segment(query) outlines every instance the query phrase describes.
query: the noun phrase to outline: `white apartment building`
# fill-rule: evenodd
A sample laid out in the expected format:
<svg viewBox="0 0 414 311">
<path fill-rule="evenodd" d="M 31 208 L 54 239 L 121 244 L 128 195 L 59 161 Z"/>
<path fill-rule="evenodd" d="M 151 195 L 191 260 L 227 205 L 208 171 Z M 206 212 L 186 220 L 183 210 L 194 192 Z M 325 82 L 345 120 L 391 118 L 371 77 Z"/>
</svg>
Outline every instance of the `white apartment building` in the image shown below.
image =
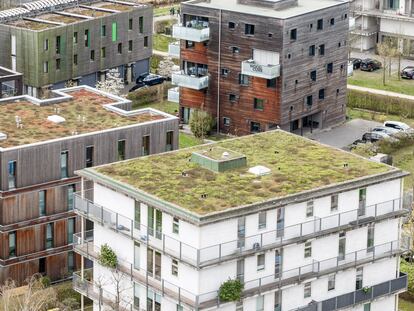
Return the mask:
<svg viewBox="0 0 414 311">
<path fill-rule="evenodd" d="M 356 20 L 355 29 L 351 30 L 351 43 L 353 47 L 362 51 L 374 49 L 377 43 L 382 42 L 386 37 L 390 37 L 400 41 L 400 46 L 405 56 L 414 57 L 414 0 L 351 0 L 351 10 Z"/>
<path fill-rule="evenodd" d="M 401 217 L 407 213 L 402 206 L 403 177 L 408 174 L 398 169 L 370 161 L 360 157 L 283 131 L 277 130 L 166 153 L 78 171 L 82 179 L 83 190 L 75 196 L 75 210 L 82 218 L 93 222 L 93 232 L 83 231 L 75 235 L 74 250 L 83 257 L 93 261 L 93 269 L 87 273 L 83 270 L 74 275 L 74 289 L 94 301 L 94 311 L 117 305 L 120 310 L 174 311 L 178 310 L 311 311 L 345 310 L 350 311 L 398 311 L 398 294 L 407 289 L 407 276 L 399 272 L 399 257 L 407 248 L 401 237 Z M 222 283 L 237 278 L 244 284 L 241 302 L 219 301 L 219 289 Z M 106 244 L 116 252 L 118 263 L 118 271 L 102 266 L 99 262 L 101 247 Z"/>
</svg>

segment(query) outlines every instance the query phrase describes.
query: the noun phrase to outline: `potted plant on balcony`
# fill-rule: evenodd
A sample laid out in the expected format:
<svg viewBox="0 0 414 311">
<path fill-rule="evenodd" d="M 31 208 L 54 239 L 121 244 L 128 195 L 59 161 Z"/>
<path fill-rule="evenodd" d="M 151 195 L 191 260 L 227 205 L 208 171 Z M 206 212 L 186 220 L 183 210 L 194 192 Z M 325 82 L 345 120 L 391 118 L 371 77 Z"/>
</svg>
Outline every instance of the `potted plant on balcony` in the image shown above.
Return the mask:
<svg viewBox="0 0 414 311">
<path fill-rule="evenodd" d="M 114 269 L 116 268 L 118 263 L 117 260 L 117 256 L 113 249 L 111 248 L 106 244 L 105 244 L 101 246 L 99 257 L 99 263 L 103 266 Z"/>
<path fill-rule="evenodd" d="M 221 285 L 219 289 L 219 298 L 221 302 L 239 301 L 241 298 L 242 292 L 244 287 L 241 281 L 237 279 L 230 279 L 221 284 Z"/>
<path fill-rule="evenodd" d="M 364 294 L 367 294 L 371 291 L 371 287 L 368 287 L 366 286 L 362 288 L 362 290 Z"/>
</svg>

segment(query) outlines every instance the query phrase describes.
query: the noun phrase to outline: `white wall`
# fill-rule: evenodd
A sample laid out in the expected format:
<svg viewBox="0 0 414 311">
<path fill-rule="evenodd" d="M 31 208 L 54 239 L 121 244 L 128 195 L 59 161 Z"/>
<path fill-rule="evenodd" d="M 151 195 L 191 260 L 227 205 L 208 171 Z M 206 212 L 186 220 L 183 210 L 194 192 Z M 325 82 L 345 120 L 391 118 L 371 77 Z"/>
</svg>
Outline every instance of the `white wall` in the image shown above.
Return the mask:
<svg viewBox="0 0 414 311">
<path fill-rule="evenodd" d="M 414 23 L 412 22 L 400 21 L 382 18 L 381 17 L 380 26 L 380 31 L 395 34 L 399 34 L 401 33 L 402 35 L 407 36 L 414 37 Z M 404 1 L 399 1 L 402 2 Z"/>
</svg>

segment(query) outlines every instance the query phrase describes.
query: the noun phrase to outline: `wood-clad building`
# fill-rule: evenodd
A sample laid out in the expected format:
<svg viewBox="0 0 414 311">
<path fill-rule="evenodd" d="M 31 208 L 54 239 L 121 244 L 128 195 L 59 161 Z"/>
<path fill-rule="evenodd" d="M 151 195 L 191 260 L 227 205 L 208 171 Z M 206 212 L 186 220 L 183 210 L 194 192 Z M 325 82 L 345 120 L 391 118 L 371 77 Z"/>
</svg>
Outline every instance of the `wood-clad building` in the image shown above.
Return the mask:
<svg viewBox="0 0 414 311">
<path fill-rule="evenodd" d="M 342 1 L 330 0 L 226 0 L 193 0 L 182 3 L 182 24 L 174 26 L 173 35 L 180 40 L 180 50 L 181 72 L 173 74 L 173 80 L 180 88 L 180 117 L 185 124 L 194 109 L 206 110 L 219 120 L 218 124 L 220 132 L 228 132 L 239 135 L 268 130 L 279 126 L 283 129 L 298 132 L 312 128 L 326 128 L 344 121 L 346 104 L 348 13 L 348 4 Z"/>
<path fill-rule="evenodd" d="M 85 86 L 54 91 L 50 99 L 41 100 L 28 96 L 13 97 L 0 100 L 0 283 L 10 278 L 20 283 L 35 272 L 47 275 L 54 281 L 71 275 L 77 261 L 72 251 L 73 234 L 80 230 L 80 223 L 73 210 L 73 193 L 80 190 L 79 178 L 75 176 L 74 171 L 84 168 L 166 151 L 178 149 L 178 118 L 153 109 L 133 110 L 129 101 Z"/>
</svg>

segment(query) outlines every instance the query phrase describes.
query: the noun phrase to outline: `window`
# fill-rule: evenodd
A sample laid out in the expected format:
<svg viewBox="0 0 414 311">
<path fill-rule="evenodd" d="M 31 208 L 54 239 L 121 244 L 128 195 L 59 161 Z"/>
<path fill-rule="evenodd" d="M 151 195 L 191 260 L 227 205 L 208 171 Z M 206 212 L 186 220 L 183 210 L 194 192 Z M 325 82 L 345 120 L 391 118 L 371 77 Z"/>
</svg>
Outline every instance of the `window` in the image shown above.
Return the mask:
<svg viewBox="0 0 414 311">
<path fill-rule="evenodd" d="M 311 81 L 316 81 L 317 77 L 317 73 L 316 70 L 314 70 L 310 72 L 310 77 Z"/>
<path fill-rule="evenodd" d="M 182 306 L 177 304 L 176 308 L 177 306 L 176 311 L 184 311 L 184 308 Z"/>
<path fill-rule="evenodd" d="M 139 284 L 134 282 L 134 307 L 139 310 L 140 308 L 140 286 Z"/>
<path fill-rule="evenodd" d="M 122 43 L 118 43 L 117 50 L 118 54 L 122 54 Z"/>
<path fill-rule="evenodd" d="M 359 203 L 358 212 L 358 216 L 363 216 L 365 215 L 366 205 L 366 188 L 362 188 L 364 189 L 359 189 Z"/>
<path fill-rule="evenodd" d="M 9 240 L 9 258 L 11 257 L 15 257 L 17 256 L 16 247 L 16 231 L 12 231 L 14 232 L 10 232 L 8 236 Z"/>
<path fill-rule="evenodd" d="M 76 54 L 74 54 L 73 59 L 73 64 L 76 65 L 78 64 L 78 55 Z"/>
<path fill-rule="evenodd" d="M 262 99 L 254 98 L 254 109 L 257 110 L 263 111 L 264 107 L 264 100 Z"/>
<path fill-rule="evenodd" d="M 61 59 L 56 59 L 56 70 L 60 70 L 61 68 Z"/>
<path fill-rule="evenodd" d="M 39 212 L 39 216 L 45 216 L 46 214 L 46 190 L 43 190 L 38 192 L 38 198 Z"/>
<path fill-rule="evenodd" d="M 317 22 L 317 30 L 322 30 L 323 28 L 323 19 L 319 19 Z"/>
<path fill-rule="evenodd" d="M 358 290 L 362 289 L 363 285 L 363 268 L 361 267 L 359 268 L 357 268 L 356 273 L 356 288 L 354 289 Z"/>
<path fill-rule="evenodd" d="M 313 217 L 314 211 L 314 202 L 312 201 L 308 201 L 306 204 L 306 217 Z"/>
<path fill-rule="evenodd" d="M 277 79 L 275 78 L 273 79 L 267 79 L 267 88 L 276 88 Z"/>
<path fill-rule="evenodd" d="M 61 178 L 67 178 L 69 174 L 68 173 L 68 151 L 62 151 L 60 157 L 60 162 Z"/>
<path fill-rule="evenodd" d="M 90 45 L 90 41 L 89 30 L 85 30 L 84 35 L 84 43 L 85 47 L 89 47 Z"/>
<path fill-rule="evenodd" d="M 43 275 L 44 274 L 46 273 L 46 258 L 44 257 L 39 259 L 39 270 L 38 268 L 39 273 Z"/>
<path fill-rule="evenodd" d="M 117 41 L 118 37 L 117 28 L 117 22 L 113 22 L 112 25 L 112 42 L 113 42 Z"/>
<path fill-rule="evenodd" d="M 231 122 L 231 119 L 227 117 L 223 117 L 223 122 L 224 126 L 230 126 Z"/>
<path fill-rule="evenodd" d="M 328 74 L 333 72 L 333 63 L 328 63 L 327 66 L 327 72 Z"/>
<path fill-rule="evenodd" d="M 73 242 L 73 236 L 75 232 L 75 218 L 70 218 L 68 219 L 67 228 L 67 238 L 68 244 L 72 244 Z"/>
<path fill-rule="evenodd" d="M 50 223 L 46 224 L 46 232 L 45 245 L 46 249 L 53 248 L 53 238 L 54 232 L 53 234 L 54 229 L 53 227 L 53 223 Z"/>
<path fill-rule="evenodd" d="M 221 75 L 225 77 L 227 77 L 229 72 L 229 69 L 225 68 L 221 68 Z"/>
<path fill-rule="evenodd" d="M 251 121 L 250 126 L 250 130 L 252 133 L 256 133 L 261 132 L 261 126 L 259 122 L 257 122 Z"/>
<path fill-rule="evenodd" d="M 148 43 L 149 45 L 148 40 L 148 36 L 145 36 L 144 39 L 144 47 L 148 47 Z"/>
<path fill-rule="evenodd" d="M 161 302 L 162 296 L 156 293 L 149 289 L 147 291 L 147 302 L 146 309 L 144 310 L 151 311 L 160 311 L 161 309 Z"/>
<path fill-rule="evenodd" d="M 173 217 L 173 226 L 172 230 L 174 232 L 172 233 L 179 234 L 179 219 L 177 217 Z"/>
<path fill-rule="evenodd" d="M 313 98 L 312 95 L 310 95 L 306 97 L 306 103 L 308 107 L 312 106 L 313 102 Z"/>
<path fill-rule="evenodd" d="M 245 245 L 245 217 L 240 217 L 238 218 L 237 235 L 238 239 L 237 243 L 237 247 L 240 248 L 244 247 Z"/>
<path fill-rule="evenodd" d="M 140 248 L 140 244 L 136 241 L 134 241 L 134 269 L 140 270 L 140 252 L 141 252 Z"/>
<path fill-rule="evenodd" d="M 134 207 L 134 227 L 139 230 L 140 229 L 141 217 L 141 207 L 140 202 L 136 201 L 135 200 Z"/>
<path fill-rule="evenodd" d="M 150 153 L 150 136 L 148 135 L 142 137 L 142 155 L 145 156 L 149 155 Z"/>
<path fill-rule="evenodd" d="M 71 273 L 73 273 L 74 269 L 74 255 L 73 251 L 69 251 L 71 252 L 68 252 L 67 262 L 68 266 L 68 271 Z"/>
<path fill-rule="evenodd" d="M 161 253 L 158 252 L 152 249 L 148 248 L 147 251 L 147 271 L 149 275 L 150 276 L 160 280 L 161 277 Z"/>
<path fill-rule="evenodd" d="M 44 51 L 47 51 L 49 48 L 49 41 L 50 40 L 46 39 L 44 41 Z"/>
<path fill-rule="evenodd" d="M 8 188 L 11 189 L 15 188 L 16 186 L 16 172 L 17 162 L 13 160 L 8 162 Z"/>
<path fill-rule="evenodd" d="M 342 47 L 341 46 L 341 42 L 338 42 L 338 48 Z"/>
<path fill-rule="evenodd" d="M 173 144 L 174 132 L 172 131 L 168 131 L 166 134 L 166 151 L 169 151 L 173 150 Z"/>
<path fill-rule="evenodd" d="M 328 291 L 334 290 L 335 288 L 335 274 L 331 274 L 333 275 L 329 275 L 328 278 Z"/>
<path fill-rule="evenodd" d="M 311 282 L 308 282 L 304 284 L 304 298 L 308 298 L 311 297 Z"/>
<path fill-rule="evenodd" d="M 87 146 L 86 149 L 86 165 L 85 163 L 86 168 L 92 167 L 94 163 L 93 164 L 94 152 L 94 146 Z"/>
<path fill-rule="evenodd" d="M 306 242 L 304 246 L 304 258 L 310 258 L 312 255 L 312 242 Z"/>
<path fill-rule="evenodd" d="M 147 222 L 148 227 L 148 231 L 149 235 L 154 236 L 154 234 L 156 238 L 161 239 L 162 237 L 162 212 L 150 206 L 149 205 L 147 211 L 148 215 L 147 218 L 148 224 Z"/>
<path fill-rule="evenodd" d="M 193 48 L 194 46 L 194 42 L 192 41 L 187 40 L 185 41 L 186 45 L 186 48 Z"/>
<path fill-rule="evenodd" d="M 266 228 L 266 213 L 265 211 L 263 212 L 259 212 L 258 217 L 258 228 L 261 229 Z"/>
<path fill-rule="evenodd" d="M 249 24 L 245 24 L 245 34 L 248 35 L 254 35 L 255 29 L 255 25 Z"/>
<path fill-rule="evenodd" d="M 257 271 L 259 271 L 264 270 L 265 266 L 265 254 L 260 254 L 258 255 L 257 256 Z"/>
<path fill-rule="evenodd" d="M 344 19 L 347 19 L 347 14 L 344 14 Z"/>
<path fill-rule="evenodd" d="M 363 311 L 371 311 L 371 303 L 366 303 L 368 304 L 364 304 L 363 307 Z"/>
<path fill-rule="evenodd" d="M 321 45 L 319 45 L 319 55 L 321 56 L 325 55 L 325 45 L 323 44 Z"/>
<path fill-rule="evenodd" d="M 239 281 L 243 283 L 244 281 L 244 264 L 244 259 L 238 259 L 236 263 L 236 277 Z"/>
<path fill-rule="evenodd" d="M 264 295 L 259 295 L 256 299 L 256 311 L 264 311 Z"/>
<path fill-rule="evenodd" d="M 128 25 L 128 29 L 131 30 L 133 29 L 133 19 L 131 18 L 130 17 Z"/>
<path fill-rule="evenodd" d="M 76 191 L 76 186 L 74 185 L 69 185 L 67 188 L 67 210 L 69 210 L 69 211 L 74 209 L 74 194 Z"/>
<path fill-rule="evenodd" d="M 332 18 L 330 20 L 330 25 L 335 25 L 335 20 L 336 19 Z"/>
<path fill-rule="evenodd" d="M 230 29 L 234 29 L 235 27 L 235 23 L 233 22 L 229 22 L 228 25 L 229 30 Z"/>
<path fill-rule="evenodd" d="M 315 56 L 315 45 L 311 45 L 310 47 L 309 45 L 309 56 Z"/>
<path fill-rule="evenodd" d="M 345 259 L 346 243 L 346 236 L 345 232 L 340 232 L 339 234 L 339 238 L 338 255 L 338 260 L 343 260 Z"/>
<path fill-rule="evenodd" d="M 290 39 L 292 40 L 296 40 L 297 38 L 297 29 L 295 28 L 296 29 L 291 29 L 290 32 Z"/>
<path fill-rule="evenodd" d="M 78 32 L 74 32 L 73 35 L 73 43 L 76 44 L 78 43 Z"/>
<path fill-rule="evenodd" d="M 239 54 L 240 52 L 240 48 L 238 47 L 233 46 L 232 49 L 232 53 L 235 54 Z"/>
<path fill-rule="evenodd" d="M 370 224 L 367 229 L 367 252 L 373 252 L 374 250 L 374 234 L 375 232 L 374 227 L 375 229 L 374 224 Z"/>
<path fill-rule="evenodd" d="M 248 76 L 243 74 L 239 74 L 239 84 L 242 85 L 246 86 L 249 85 L 249 78 Z"/>
<path fill-rule="evenodd" d="M 319 95 L 318 96 L 320 100 L 323 100 L 325 97 L 325 89 L 320 89 L 319 91 Z"/>
<path fill-rule="evenodd" d="M 274 296 L 274 311 L 281 311 L 281 291 L 279 290 L 280 291 L 275 291 Z"/>
<path fill-rule="evenodd" d="M 178 261 L 176 259 L 172 259 L 171 273 L 173 276 L 177 276 L 178 278 Z"/>
<path fill-rule="evenodd" d="M 331 196 L 331 212 L 339 210 L 338 209 L 338 194 L 336 194 Z"/>
<path fill-rule="evenodd" d="M 44 73 L 48 73 L 49 71 L 49 66 L 48 61 L 45 61 L 43 64 L 43 71 Z"/>
<path fill-rule="evenodd" d="M 139 18 L 139 33 L 142 34 L 144 29 L 144 17 L 142 16 L 140 17 Z"/>
<path fill-rule="evenodd" d="M 124 140 L 118 140 L 117 146 L 118 156 L 118 161 L 126 160 L 125 159 L 125 149 L 126 141 Z"/>
<path fill-rule="evenodd" d="M 237 100 L 237 96 L 234 94 L 229 94 L 229 101 L 232 101 L 233 102 Z"/>
<path fill-rule="evenodd" d="M 105 58 L 106 56 L 106 49 L 107 48 L 103 47 L 101 49 L 101 58 Z"/>
<path fill-rule="evenodd" d="M 56 44 L 55 48 L 56 54 L 60 54 L 61 50 L 61 38 L 62 37 L 58 36 L 56 38 Z"/>
<path fill-rule="evenodd" d="M 101 28 L 101 36 L 104 37 L 106 36 L 106 25 L 102 25 Z"/>
<path fill-rule="evenodd" d="M 309 24 L 309 26 L 310 32 L 313 28 L 313 23 Z"/>
<path fill-rule="evenodd" d="M 128 42 L 128 51 L 131 52 L 132 52 L 133 48 L 133 42 L 134 41 L 130 40 Z"/>
<path fill-rule="evenodd" d="M 95 52 L 96 51 L 92 50 L 90 52 L 90 61 L 94 61 L 95 59 Z"/>
</svg>

